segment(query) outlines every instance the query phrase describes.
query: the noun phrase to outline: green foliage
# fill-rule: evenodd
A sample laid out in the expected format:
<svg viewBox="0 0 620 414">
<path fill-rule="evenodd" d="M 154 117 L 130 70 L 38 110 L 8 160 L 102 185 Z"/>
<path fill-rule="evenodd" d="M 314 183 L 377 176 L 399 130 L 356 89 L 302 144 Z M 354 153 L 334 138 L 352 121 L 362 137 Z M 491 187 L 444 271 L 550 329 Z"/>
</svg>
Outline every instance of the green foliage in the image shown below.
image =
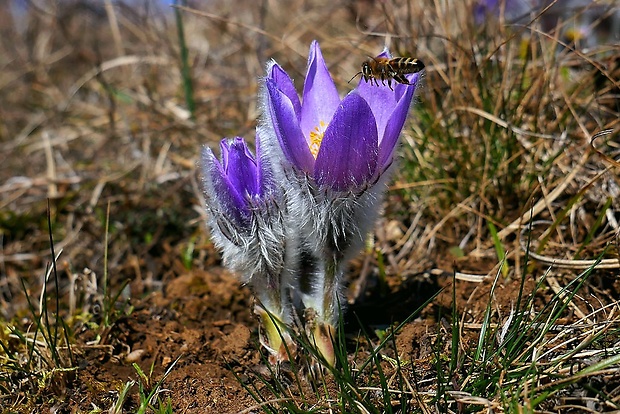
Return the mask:
<svg viewBox="0 0 620 414">
<path fill-rule="evenodd" d="M 72 346 L 72 333 L 59 312 L 60 287 L 56 262 L 58 258 L 54 249 L 51 217 L 48 209 L 48 229 L 50 240 L 51 264 L 48 264 L 43 280 L 42 292 L 37 304 L 30 294 L 25 282 L 21 278 L 23 292 L 27 301 L 30 324 L 26 329 L 15 324 L 7 323 L 2 326 L 4 332 L 0 337 L 1 358 L 2 362 L 0 370 L 0 388 L 9 395 L 25 391 L 37 395 L 52 389 L 61 390 L 69 385 L 75 377 L 77 367 Z M 16 382 L 11 379 L 15 377 L 23 377 L 25 381 Z"/>
<path fill-rule="evenodd" d="M 185 39 L 184 27 L 182 14 L 179 9 L 175 8 L 175 14 L 180 51 L 181 72 L 183 81 L 183 86 L 186 104 L 193 120 L 195 117 L 195 104 L 192 79 L 190 67 L 188 50 Z M 185 0 L 176 0 L 175 4 L 185 5 Z"/>
<path fill-rule="evenodd" d="M 154 367 L 153 363 L 147 376 L 140 367 L 140 366 L 134 363 L 132 365 L 139 377 L 138 385 L 139 387 L 139 406 L 136 412 L 138 414 L 146 414 L 148 410 L 152 410 L 158 414 L 172 413 L 171 402 L 169 397 L 163 402 L 158 395 L 164 391 L 161 386 L 181 357 L 180 355 L 176 360 L 171 363 L 162 376 L 156 383 L 153 383 L 152 377 Z"/>
</svg>

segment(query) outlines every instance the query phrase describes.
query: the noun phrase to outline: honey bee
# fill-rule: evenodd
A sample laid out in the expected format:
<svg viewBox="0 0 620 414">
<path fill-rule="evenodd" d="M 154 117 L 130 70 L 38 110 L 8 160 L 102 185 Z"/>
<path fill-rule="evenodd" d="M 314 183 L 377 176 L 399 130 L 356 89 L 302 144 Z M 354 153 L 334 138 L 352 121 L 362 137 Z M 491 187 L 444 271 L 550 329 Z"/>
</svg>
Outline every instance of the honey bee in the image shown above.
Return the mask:
<svg viewBox="0 0 620 414">
<path fill-rule="evenodd" d="M 362 64 L 361 71 L 355 74 L 349 82 L 351 82 L 356 76 L 361 75 L 366 82 L 375 83 L 378 87 L 379 79 L 384 86 L 387 80 L 388 87 L 392 90 L 392 80 L 402 84 L 410 84 L 409 80 L 403 75 L 417 73 L 424 69 L 424 64 L 421 60 L 414 58 L 397 57 L 393 58 L 379 57 L 372 57 Z"/>
</svg>

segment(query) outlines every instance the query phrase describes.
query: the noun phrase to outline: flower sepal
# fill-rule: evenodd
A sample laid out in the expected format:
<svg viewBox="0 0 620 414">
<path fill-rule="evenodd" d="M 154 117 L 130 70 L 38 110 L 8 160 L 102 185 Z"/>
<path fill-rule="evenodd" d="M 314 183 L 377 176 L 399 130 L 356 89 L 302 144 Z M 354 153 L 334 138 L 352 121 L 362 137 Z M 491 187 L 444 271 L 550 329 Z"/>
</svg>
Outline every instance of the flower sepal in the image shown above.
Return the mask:
<svg viewBox="0 0 620 414">
<path fill-rule="evenodd" d="M 280 317 L 268 311 L 257 302 L 254 307 L 254 313 L 259 316 L 265 335 L 264 337 L 259 330 L 259 340 L 261 344 L 269 353 L 269 362 L 274 365 L 279 365 L 285 362 L 295 361 L 297 354 L 297 346 L 290 335 L 288 330 L 291 329 Z"/>
<path fill-rule="evenodd" d="M 316 311 L 312 308 L 307 308 L 305 312 L 306 335 L 307 335 L 311 345 L 312 345 L 327 365 L 329 367 L 335 367 L 336 359 L 334 346 L 336 337 L 336 328 L 330 323 L 320 319 Z"/>
</svg>

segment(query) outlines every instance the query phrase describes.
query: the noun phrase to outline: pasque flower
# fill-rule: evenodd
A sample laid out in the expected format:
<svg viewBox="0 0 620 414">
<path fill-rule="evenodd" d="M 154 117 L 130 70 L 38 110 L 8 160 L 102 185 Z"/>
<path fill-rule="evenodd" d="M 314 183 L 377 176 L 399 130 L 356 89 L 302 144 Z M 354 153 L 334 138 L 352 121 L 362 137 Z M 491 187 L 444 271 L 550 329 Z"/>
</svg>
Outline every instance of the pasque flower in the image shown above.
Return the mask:
<svg viewBox="0 0 620 414">
<path fill-rule="evenodd" d="M 262 320 L 267 339 L 263 344 L 271 353 L 275 362 L 286 361 L 295 348 L 287 329 L 293 323 L 293 309 L 304 312 L 305 330 L 329 364 L 335 364 L 333 339 L 342 304 L 341 291 L 342 278 L 347 260 L 358 251 L 378 214 L 382 195 L 398 141 L 421 74 L 407 75 L 409 84 L 398 83 L 393 87 L 373 85 L 362 80 L 356 89 L 341 100 L 317 43 L 311 45 L 302 99 L 297 94 L 292 80 L 278 64 L 272 61 L 268 66 L 261 97 L 263 114 L 257 129 L 255 157 L 242 138 L 226 139 L 221 142 L 221 162 L 208 147 L 203 150 L 201 161 L 204 193 L 213 239 L 222 252 L 224 263 L 252 286 L 260 304 L 256 309 Z M 380 57 L 390 57 L 386 50 Z"/>
<path fill-rule="evenodd" d="M 285 225 L 286 205 L 280 184 L 275 182 L 268 160 L 262 158 L 258 139 L 256 158 L 250 151 L 241 137 L 221 141 L 221 163 L 207 146 L 203 150 L 201 160 L 203 186 L 212 237 L 222 252 L 224 263 L 234 271 L 238 272 L 253 288 L 260 303 L 256 308 L 266 329 L 267 342 L 262 343 L 278 361 L 286 360 L 294 346 L 284 326 L 291 323 L 291 308 L 288 291 L 293 276 L 287 263 L 294 262 L 295 249 Z"/>
<path fill-rule="evenodd" d="M 299 257 L 303 258 L 298 267 L 295 289 L 306 308 L 306 328 L 329 363 L 334 363 L 332 336 L 341 306 L 340 287 L 346 261 L 359 250 L 378 213 L 388 171 L 394 160 L 394 152 L 411 104 L 421 73 L 407 75 L 410 84 L 396 84 L 394 89 L 361 81 L 356 89 L 341 99 L 330 75 L 317 42 L 313 42 L 310 48 L 307 73 L 301 101 L 291 79 L 276 62 L 268 64 L 262 100 L 264 114 L 259 128 L 261 144 L 272 163 L 280 181 L 288 182 L 287 199 L 288 211 L 295 217 L 299 235 Z M 389 53 L 385 51 L 379 56 L 388 57 Z"/>
<path fill-rule="evenodd" d="M 319 185 L 339 191 L 353 191 L 376 181 L 392 162 L 395 148 L 415 92 L 420 73 L 408 75 L 411 85 L 397 84 L 393 91 L 385 87 L 380 87 L 361 81 L 358 88 L 341 100 L 326 65 L 317 42 L 313 42 L 310 49 L 307 75 L 305 80 L 302 101 L 298 96 L 291 79 L 276 62 L 269 63 L 266 80 L 265 124 L 273 131 L 264 137 L 269 138 L 274 135 L 288 164 L 293 168 L 310 176 Z M 389 56 L 387 50 L 379 56 Z"/>
</svg>

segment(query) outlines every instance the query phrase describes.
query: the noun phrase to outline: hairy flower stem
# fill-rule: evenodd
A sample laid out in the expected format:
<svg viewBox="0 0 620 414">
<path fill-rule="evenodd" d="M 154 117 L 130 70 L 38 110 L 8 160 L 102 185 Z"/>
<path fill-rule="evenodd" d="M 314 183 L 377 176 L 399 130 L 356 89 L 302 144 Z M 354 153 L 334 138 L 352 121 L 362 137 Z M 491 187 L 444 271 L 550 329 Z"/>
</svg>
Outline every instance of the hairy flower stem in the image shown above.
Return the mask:
<svg viewBox="0 0 620 414">
<path fill-rule="evenodd" d="M 340 281 L 342 272 L 341 270 L 342 264 L 336 259 L 335 255 L 327 255 L 329 259 L 325 261 L 325 275 L 323 293 L 323 306 L 322 313 L 324 321 L 325 321 L 332 325 L 338 320 L 339 315 L 338 298 L 340 294 Z"/>
<path fill-rule="evenodd" d="M 254 288 L 259 303 L 255 305 L 255 313 L 260 317 L 263 328 L 264 326 L 267 341 L 261 340 L 262 346 L 270 352 L 270 363 L 281 363 L 295 358 L 297 347 L 288 332 L 291 321 L 291 304 L 288 298 L 289 294 L 289 289 L 287 284 L 282 282 L 282 275 L 269 275 L 266 279 L 264 284 L 259 286 L 255 285 Z"/>
<path fill-rule="evenodd" d="M 333 254 L 326 254 L 327 260 L 323 259 L 323 277 L 318 277 L 314 286 L 314 296 L 320 300 L 314 305 L 319 309 L 309 308 L 306 312 L 306 330 L 311 342 L 316 348 L 331 368 L 335 365 L 334 338 L 335 340 L 335 325 L 339 318 L 340 312 L 339 304 L 340 288 L 340 281 L 342 274 L 342 262 L 336 259 L 337 255 Z"/>
</svg>

